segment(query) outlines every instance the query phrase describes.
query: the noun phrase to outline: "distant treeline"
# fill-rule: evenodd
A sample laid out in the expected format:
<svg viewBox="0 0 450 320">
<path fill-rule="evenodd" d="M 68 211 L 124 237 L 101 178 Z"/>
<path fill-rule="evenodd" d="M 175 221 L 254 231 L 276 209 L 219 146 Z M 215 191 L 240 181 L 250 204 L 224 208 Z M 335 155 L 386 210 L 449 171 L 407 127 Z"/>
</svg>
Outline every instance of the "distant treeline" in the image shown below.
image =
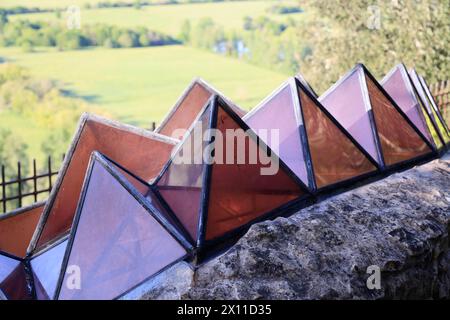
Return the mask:
<svg viewBox="0 0 450 320">
<path fill-rule="evenodd" d="M 69 29 L 60 25 L 56 25 L 45 22 L 32 22 L 20 20 L 14 21 L 9 21 L 5 15 L 0 15 L 0 46 L 6 47 L 11 46 L 21 47 L 26 51 L 32 51 L 34 47 L 56 47 L 62 50 L 74 50 L 91 46 L 101 46 L 111 48 L 123 48 L 157 46 L 176 44 L 177 40 L 169 36 L 153 31 L 149 30 L 145 27 L 139 27 L 135 29 L 131 29 L 102 24 L 86 25 L 79 29 Z"/>
<path fill-rule="evenodd" d="M 54 11 L 54 10 L 46 8 L 47 9 L 42 9 L 37 7 L 33 7 L 15 6 L 17 7 L 5 8 L 0 8 L 0 15 L 11 15 L 18 14 L 37 13 L 49 12 Z"/>
<path fill-rule="evenodd" d="M 115 8 L 128 8 L 133 7 L 139 9 L 145 6 L 168 5 L 178 4 L 193 3 L 227 2 L 226 1 L 232 2 L 237 1 L 255 1 L 253 0 L 166 0 L 144 1 L 137 0 L 135 1 L 104 1 L 91 4 L 92 3 L 86 2 L 81 6 L 85 9 L 92 9 Z M 29 7 L 21 6 L 14 6 L 16 7 L 4 8 L 0 8 L 0 14 L 6 14 L 10 15 L 23 14 L 37 13 L 52 12 L 64 11 L 65 9 L 60 7 L 50 8 Z M 288 13 L 286 12 L 279 12 L 282 13 Z"/>
<path fill-rule="evenodd" d="M 100 109 L 91 105 L 82 99 L 69 96 L 65 93 L 60 83 L 49 79 L 39 79 L 32 77 L 27 69 L 10 63 L 0 63 L 0 113 L 7 112 L 26 118 L 33 119 L 35 125 L 41 128 L 46 128 L 48 134 L 40 147 L 43 153 L 59 158 L 65 151 L 70 140 L 77 121 L 83 112 L 93 112 L 107 116 L 111 116 Z M 33 142 L 23 141 L 19 132 L 12 132 L 0 126 L 0 164 L 4 165 L 8 172 L 15 172 L 18 158 L 22 162 L 24 170 L 28 169 L 28 144 Z M 24 175 L 28 173 L 24 171 Z"/>
<path fill-rule="evenodd" d="M 281 5 L 277 4 L 277 5 L 272 6 L 266 10 L 270 13 L 275 14 L 286 14 L 301 13 L 304 11 L 298 6 L 289 6 Z"/>
<path fill-rule="evenodd" d="M 226 31 L 222 26 L 216 24 L 212 19 L 208 18 L 201 19 L 197 23 L 191 24 L 187 19 L 183 24 L 179 37 L 181 41 L 192 46 L 213 51 L 219 54 L 236 57 L 245 60 L 254 64 L 288 73 L 293 73 L 297 72 L 302 61 L 312 54 L 312 49 L 306 41 L 299 41 L 296 31 L 298 26 L 296 20 L 290 19 L 286 22 L 278 22 L 266 17 L 261 17 L 257 18 L 245 17 L 243 23 L 243 30 Z"/>
</svg>

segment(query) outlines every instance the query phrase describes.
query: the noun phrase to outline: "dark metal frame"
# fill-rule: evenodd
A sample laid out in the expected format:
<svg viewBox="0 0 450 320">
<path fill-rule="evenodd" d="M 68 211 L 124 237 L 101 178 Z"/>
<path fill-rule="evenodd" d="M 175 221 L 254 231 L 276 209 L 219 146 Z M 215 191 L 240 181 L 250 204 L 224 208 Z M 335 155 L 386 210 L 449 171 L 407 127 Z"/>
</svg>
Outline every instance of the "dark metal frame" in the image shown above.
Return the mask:
<svg viewBox="0 0 450 320">
<path fill-rule="evenodd" d="M 303 109 L 301 105 L 299 89 L 297 82 L 302 83 L 298 79 L 294 78 L 289 80 L 288 85 L 290 86 L 291 98 L 293 102 L 294 111 L 296 123 L 298 129 L 303 155 L 305 162 L 308 178 L 309 187 L 311 192 L 315 192 L 317 188 L 315 177 L 314 168 L 311 155 L 308 136 L 304 119 Z"/>
<path fill-rule="evenodd" d="M 171 158 L 158 176 L 154 181 L 152 185 L 158 194 L 158 188 L 157 184 L 168 169 L 172 163 L 174 158 L 190 135 L 194 128 L 196 123 L 206 112 L 210 112 L 209 129 L 213 129 L 217 127 L 217 119 L 218 109 L 222 108 L 244 131 L 249 132 L 249 138 L 254 140 L 260 147 L 264 147 L 272 157 L 278 158 L 280 168 L 286 172 L 290 178 L 292 178 L 305 193 L 305 195 L 299 197 L 264 214 L 257 218 L 252 220 L 247 223 L 232 230 L 223 235 L 206 241 L 206 230 L 209 202 L 209 196 L 212 172 L 214 164 L 203 163 L 204 168 L 202 174 L 203 182 L 200 199 L 200 208 L 197 232 L 197 238 L 195 242 L 197 254 L 213 248 L 220 243 L 231 239 L 243 230 L 247 229 L 256 222 L 264 220 L 271 216 L 278 214 L 286 207 L 303 202 L 311 199 L 313 195 L 308 188 L 291 170 L 253 131 L 231 108 L 223 98 L 217 95 L 213 95 L 205 105 L 181 142 L 173 153 Z M 165 207 L 172 211 L 172 215 L 176 215 L 162 196 L 161 199 L 165 203 Z M 214 138 L 209 136 L 208 142 L 212 143 Z"/>
<path fill-rule="evenodd" d="M 175 263 L 185 259 L 191 255 L 193 250 L 191 245 L 167 219 L 140 193 L 136 189 L 109 161 L 106 157 L 95 151 L 92 153 L 87 172 L 84 181 L 81 194 L 72 226 L 68 244 L 66 250 L 63 260 L 60 274 L 58 279 L 57 286 L 55 291 L 54 300 L 59 298 L 60 293 L 64 279 L 66 269 L 68 264 L 82 212 L 93 169 L 95 163 L 97 163 L 107 170 L 111 175 L 149 214 L 153 218 L 186 250 L 186 254 L 175 261 L 165 268 L 169 267 Z M 119 298 L 144 283 L 164 269 L 163 267 L 160 271 L 151 275 L 131 288 L 127 291 L 114 298 L 114 300 Z M 143 183 L 143 180 L 132 174 L 130 171 L 126 172 Z M 148 183 L 144 183 L 148 186 Z"/>
<path fill-rule="evenodd" d="M 6 296 L 0 288 L 0 300 L 8 300 Z"/>
<path fill-rule="evenodd" d="M 0 211 L 7 213 L 6 204 L 11 201 L 18 200 L 18 207 L 20 208 L 22 205 L 22 199 L 30 197 L 33 197 L 35 202 L 37 202 L 38 195 L 50 192 L 53 184 L 52 177 L 58 174 L 58 171 L 52 171 L 52 166 L 51 157 L 48 157 L 47 164 L 47 173 L 37 174 L 37 166 L 35 158 L 33 160 L 33 175 L 26 177 L 22 177 L 21 162 L 17 162 L 17 178 L 6 181 L 5 166 L 1 166 L 0 186 L 2 195 L 0 199 L 0 204 L 2 204 Z M 6 197 L 6 187 L 11 185 L 17 185 L 17 195 Z M 37 182 L 44 178 L 48 179 L 49 186 L 47 188 L 39 189 L 38 188 Z M 25 193 L 22 192 L 22 186 L 28 182 L 32 182 L 33 186 L 32 191 Z"/>
<path fill-rule="evenodd" d="M 24 258 L 21 258 L 7 252 L 0 250 L 0 255 L 4 256 L 8 258 L 22 262 L 24 261 Z"/>
</svg>

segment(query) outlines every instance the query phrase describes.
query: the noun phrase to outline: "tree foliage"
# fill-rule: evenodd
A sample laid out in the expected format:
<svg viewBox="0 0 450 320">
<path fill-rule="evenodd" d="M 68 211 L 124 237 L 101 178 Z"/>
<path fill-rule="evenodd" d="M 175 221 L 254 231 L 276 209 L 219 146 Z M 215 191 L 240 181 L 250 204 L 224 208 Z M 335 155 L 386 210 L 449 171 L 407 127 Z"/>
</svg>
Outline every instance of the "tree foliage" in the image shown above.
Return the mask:
<svg viewBox="0 0 450 320">
<path fill-rule="evenodd" d="M 8 22 L 7 17 L 4 23 L 0 15 L 0 46 L 18 46 L 27 52 L 33 51 L 33 47 L 56 47 L 61 50 L 75 50 L 90 46 L 104 46 L 110 48 L 122 48 L 168 45 L 178 43 L 172 37 L 141 27 L 134 29 L 123 28 L 115 26 L 103 24 L 85 25 L 80 30 L 76 29 L 72 30 L 60 25 L 56 25 L 45 22 L 32 22 L 20 20 Z"/>
<path fill-rule="evenodd" d="M 334 82 L 357 62 L 364 62 L 378 77 L 382 76 L 397 63 L 404 62 L 407 66 L 414 67 L 431 82 L 448 79 L 450 75 L 450 57 L 449 53 L 450 33 L 450 1 L 422 0 L 415 1 L 405 0 L 388 0 L 374 1 L 370 0 L 354 1 L 338 0 L 334 1 L 320 0 L 306 0 L 301 3 L 308 10 L 313 10 L 316 16 L 321 18 L 316 20 L 314 24 L 297 30 L 299 39 L 306 36 L 307 40 L 313 43 L 313 54 L 308 57 L 301 66 L 301 72 L 320 90 L 324 90 Z"/>
<path fill-rule="evenodd" d="M 30 77 L 27 70 L 14 64 L 6 63 L 0 65 L 0 112 L 5 111 L 17 114 L 26 119 L 33 119 L 36 125 L 46 128 L 48 132 L 48 137 L 41 147 L 45 154 L 58 158 L 65 152 L 79 118 L 83 112 L 92 112 L 108 116 L 104 111 L 88 104 L 84 100 L 70 96 L 60 88 L 57 82 L 45 79 L 37 79 Z M 8 162 L 26 161 L 26 141 L 21 141 L 19 134 L 8 132 L 3 134 L 3 138 L 0 142 L 0 164 Z"/>
</svg>

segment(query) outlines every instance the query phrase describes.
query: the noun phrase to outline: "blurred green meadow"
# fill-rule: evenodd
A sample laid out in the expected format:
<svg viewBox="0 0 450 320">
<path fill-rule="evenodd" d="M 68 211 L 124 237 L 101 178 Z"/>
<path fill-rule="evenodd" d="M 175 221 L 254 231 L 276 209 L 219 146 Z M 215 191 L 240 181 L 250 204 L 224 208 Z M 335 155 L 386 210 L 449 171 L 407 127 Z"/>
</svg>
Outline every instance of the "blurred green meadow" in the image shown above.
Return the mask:
<svg viewBox="0 0 450 320">
<path fill-rule="evenodd" d="M 236 57 L 225 56 L 184 44 L 123 48 L 110 48 L 103 46 L 89 46 L 73 50 L 62 50 L 58 47 L 34 46 L 30 49 L 19 42 L 0 47 L 0 58 L 4 62 L 25 68 L 28 77 L 36 81 L 52 81 L 64 97 L 83 102 L 84 107 L 79 110 L 72 106 L 71 118 L 62 119 L 60 125 L 55 121 L 39 121 L 30 113 L 23 112 L 27 107 L 13 107 L 19 104 L 7 100 L 0 108 L 0 130 L 8 130 L 25 145 L 27 158 L 44 161 L 49 154 L 55 156 L 64 152 L 70 140 L 69 131 L 74 131 L 76 114 L 86 111 L 98 111 L 108 117 L 148 129 L 152 121 L 159 122 L 174 104 L 183 91 L 195 77 L 200 77 L 210 83 L 245 109 L 252 108 L 286 78 L 289 74 L 250 64 Z M 177 38 L 186 20 L 194 25 L 206 17 L 225 30 L 243 29 L 245 17 L 267 16 L 275 20 L 287 19 L 285 15 L 270 13 L 268 8 L 281 2 L 269 1 L 244 1 L 170 4 L 142 6 L 139 10 L 133 7 L 99 8 L 95 6 L 106 1 L 54 1 L 50 0 L 38 1 L 25 0 L 17 1 L 6 0 L 0 3 L 0 8 L 11 10 L 20 6 L 24 13 L 7 15 L 9 26 L 3 28 L 5 36 L 15 32 L 23 36 L 34 29 L 33 23 L 46 23 L 53 28 L 65 28 L 66 15 L 64 10 L 70 5 L 78 5 L 80 9 L 81 24 L 90 26 L 100 24 L 117 27 L 130 28 L 146 27 L 150 30 Z M 52 12 L 28 13 L 22 8 L 48 10 Z M 41 98 L 21 101 L 31 108 L 36 99 L 42 105 Z M 27 79 L 20 79 L 22 88 L 28 94 Z M 55 144 L 44 146 L 49 139 L 57 140 Z M 300 14 L 292 14 L 289 18 L 299 19 Z M 295 6 L 295 1 L 283 1 L 287 4 Z M 14 83 L 20 81 L 16 78 L 7 80 Z M 136 3 L 133 1 L 124 1 L 120 3 Z"/>
</svg>

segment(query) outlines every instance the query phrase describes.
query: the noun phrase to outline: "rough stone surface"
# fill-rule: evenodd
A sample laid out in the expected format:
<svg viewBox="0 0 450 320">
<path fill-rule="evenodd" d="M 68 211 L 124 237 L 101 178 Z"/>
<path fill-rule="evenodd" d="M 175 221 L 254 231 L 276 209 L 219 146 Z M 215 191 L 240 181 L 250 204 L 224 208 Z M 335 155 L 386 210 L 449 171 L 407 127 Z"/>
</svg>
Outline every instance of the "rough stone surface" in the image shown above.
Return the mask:
<svg viewBox="0 0 450 320">
<path fill-rule="evenodd" d="M 371 299 L 450 298 L 450 262 L 449 239 L 450 203 L 450 160 L 437 160 L 337 196 L 300 211 L 289 218 L 280 218 L 254 225 L 240 241 L 224 254 L 210 261 L 193 272 L 187 272 L 182 265 L 176 265 L 147 287 L 146 299 Z M 368 290 L 366 282 L 369 276 L 366 269 L 372 265 L 380 266 L 381 274 L 381 289 Z"/>
</svg>

